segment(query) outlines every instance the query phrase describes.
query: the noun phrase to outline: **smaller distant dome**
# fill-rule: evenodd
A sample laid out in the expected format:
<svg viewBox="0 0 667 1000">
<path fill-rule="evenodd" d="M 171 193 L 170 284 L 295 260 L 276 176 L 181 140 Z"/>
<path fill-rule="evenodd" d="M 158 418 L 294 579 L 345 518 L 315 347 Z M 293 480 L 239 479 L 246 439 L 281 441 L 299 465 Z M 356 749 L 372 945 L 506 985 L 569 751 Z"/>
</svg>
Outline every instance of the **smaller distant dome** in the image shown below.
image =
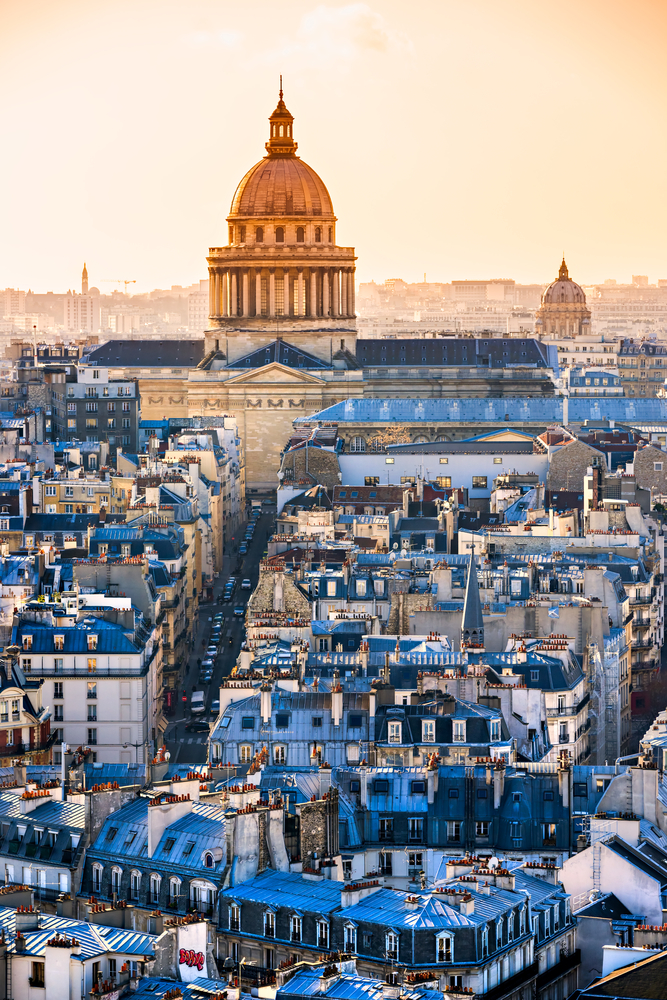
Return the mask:
<svg viewBox="0 0 667 1000">
<path fill-rule="evenodd" d="M 586 300 L 585 294 L 580 286 L 569 277 L 567 265 L 563 257 L 559 272 L 558 277 L 545 291 L 542 298 L 542 305 L 552 304 L 554 305 L 565 304 L 585 304 Z"/>
</svg>

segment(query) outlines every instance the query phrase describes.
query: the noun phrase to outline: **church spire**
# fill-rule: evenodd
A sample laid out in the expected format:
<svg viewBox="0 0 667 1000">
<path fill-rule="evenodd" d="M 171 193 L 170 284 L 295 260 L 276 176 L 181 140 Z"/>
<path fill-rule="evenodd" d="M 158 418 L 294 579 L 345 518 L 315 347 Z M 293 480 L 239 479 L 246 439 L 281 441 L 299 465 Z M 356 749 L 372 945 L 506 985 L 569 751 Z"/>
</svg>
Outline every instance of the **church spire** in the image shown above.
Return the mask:
<svg viewBox="0 0 667 1000">
<path fill-rule="evenodd" d="M 569 275 L 567 266 L 565 261 L 564 254 L 563 255 L 562 262 L 560 267 L 558 276 L 558 280 L 569 280 Z"/>
<path fill-rule="evenodd" d="M 293 140 L 293 117 L 284 103 L 283 97 L 282 74 L 280 80 L 279 99 L 277 107 L 269 119 L 270 123 L 270 139 L 265 145 L 269 157 L 284 156 L 294 156 L 298 145 Z"/>
<path fill-rule="evenodd" d="M 463 610 L 461 633 L 461 648 L 463 649 L 466 644 L 483 650 L 484 644 L 484 627 L 475 560 L 474 546 L 473 542 L 468 573 Z"/>
<path fill-rule="evenodd" d="M 82 274 L 81 285 L 81 293 L 84 295 L 88 293 L 88 275 L 86 263 L 84 262 Z"/>
</svg>

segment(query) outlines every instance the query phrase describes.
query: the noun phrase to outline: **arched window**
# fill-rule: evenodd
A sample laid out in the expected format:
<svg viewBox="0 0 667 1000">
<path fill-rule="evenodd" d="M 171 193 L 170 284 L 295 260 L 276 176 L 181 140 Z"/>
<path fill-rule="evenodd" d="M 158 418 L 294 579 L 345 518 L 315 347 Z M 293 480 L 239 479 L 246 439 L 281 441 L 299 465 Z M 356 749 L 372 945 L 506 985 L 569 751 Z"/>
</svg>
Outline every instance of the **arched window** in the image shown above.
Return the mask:
<svg viewBox="0 0 667 1000">
<path fill-rule="evenodd" d="M 150 881 L 150 902 L 155 903 L 159 902 L 161 878 L 158 874 L 151 874 Z"/>
<path fill-rule="evenodd" d="M 333 227 L 330 226 L 328 232 L 328 241 L 331 243 L 333 240 Z"/>
<path fill-rule="evenodd" d="M 272 129 L 272 136 L 275 137 L 276 135 L 276 126 L 277 125 L 273 124 Z"/>
<path fill-rule="evenodd" d="M 365 452 L 366 448 L 366 443 L 364 438 L 360 436 L 356 436 L 351 439 L 350 446 L 350 452 Z"/>
<path fill-rule="evenodd" d="M 284 133 L 284 129 L 282 123 L 279 128 L 279 136 L 282 137 L 283 137 Z"/>
<path fill-rule="evenodd" d="M 264 234 L 263 227 L 260 226 L 256 228 L 255 239 L 257 243 L 262 243 L 264 240 Z"/>
<path fill-rule="evenodd" d="M 122 875 L 122 868 L 114 867 L 111 874 L 111 882 L 112 892 L 116 894 L 120 892 L 120 888 Z"/>
<path fill-rule="evenodd" d="M 297 227 L 297 234 L 296 238 L 298 243 L 303 243 L 305 239 L 305 232 L 303 227 Z"/>
<path fill-rule="evenodd" d="M 138 900 L 141 881 L 141 873 L 137 871 L 132 871 L 131 876 L 130 892 L 132 900 Z"/>
<path fill-rule="evenodd" d="M 321 242 L 322 238 L 321 229 L 321 227 L 317 226 L 319 227 L 315 227 L 315 242 Z"/>
<path fill-rule="evenodd" d="M 175 909 L 178 905 L 178 898 L 179 900 L 181 881 L 177 878 L 171 878 L 169 884 L 169 896 L 168 905 Z"/>
<path fill-rule="evenodd" d="M 246 229 L 245 225 L 241 225 L 239 228 L 239 241 L 240 243 L 244 243 L 246 238 Z"/>
<path fill-rule="evenodd" d="M 93 867 L 92 872 L 93 892 L 100 892 L 101 888 L 102 875 L 103 869 L 102 865 L 98 864 L 94 864 Z"/>
<path fill-rule="evenodd" d="M 285 239 L 284 228 L 280 226 L 276 228 L 276 232 L 275 237 L 277 243 L 283 243 Z"/>
<path fill-rule="evenodd" d="M 291 135 L 291 126 L 288 124 L 286 127 L 287 132 L 287 136 L 290 137 Z"/>
<path fill-rule="evenodd" d="M 428 438 L 423 435 L 419 435 L 415 437 L 414 442 L 415 444 L 424 443 L 428 443 Z"/>
<path fill-rule="evenodd" d="M 206 852 L 204 856 L 204 866 L 208 868 L 214 868 L 214 860 L 212 852 Z"/>
<path fill-rule="evenodd" d="M 233 245 L 234 239 L 234 227 L 233 225 L 229 225 L 229 243 Z"/>
</svg>

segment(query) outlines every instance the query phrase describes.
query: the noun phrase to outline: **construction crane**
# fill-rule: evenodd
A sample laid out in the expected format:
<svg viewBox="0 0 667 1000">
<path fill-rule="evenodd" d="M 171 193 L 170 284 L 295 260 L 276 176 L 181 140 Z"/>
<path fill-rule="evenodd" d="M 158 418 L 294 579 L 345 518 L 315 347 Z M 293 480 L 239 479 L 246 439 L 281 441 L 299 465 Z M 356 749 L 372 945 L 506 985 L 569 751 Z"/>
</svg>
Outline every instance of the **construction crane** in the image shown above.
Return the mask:
<svg viewBox="0 0 667 1000">
<path fill-rule="evenodd" d="M 130 284 L 136 283 L 136 279 L 101 279 L 101 283 L 111 283 L 120 285 L 124 285 L 124 293 L 127 294 L 127 286 Z"/>
</svg>

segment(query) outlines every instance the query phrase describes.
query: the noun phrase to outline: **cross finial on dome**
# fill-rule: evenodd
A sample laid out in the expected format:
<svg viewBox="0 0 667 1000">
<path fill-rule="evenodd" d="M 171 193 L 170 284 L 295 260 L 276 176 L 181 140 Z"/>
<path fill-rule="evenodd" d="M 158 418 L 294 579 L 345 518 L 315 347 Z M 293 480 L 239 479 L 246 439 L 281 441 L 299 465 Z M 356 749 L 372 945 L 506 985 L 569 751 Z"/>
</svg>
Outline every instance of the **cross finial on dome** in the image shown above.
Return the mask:
<svg viewBox="0 0 667 1000">
<path fill-rule="evenodd" d="M 282 102 L 283 98 L 283 89 L 282 78 L 282 74 L 280 74 L 280 81 L 279 98 Z"/>
<path fill-rule="evenodd" d="M 563 253 L 562 262 L 559 271 L 559 280 L 568 280 L 569 278 L 568 270 Z"/>
</svg>

